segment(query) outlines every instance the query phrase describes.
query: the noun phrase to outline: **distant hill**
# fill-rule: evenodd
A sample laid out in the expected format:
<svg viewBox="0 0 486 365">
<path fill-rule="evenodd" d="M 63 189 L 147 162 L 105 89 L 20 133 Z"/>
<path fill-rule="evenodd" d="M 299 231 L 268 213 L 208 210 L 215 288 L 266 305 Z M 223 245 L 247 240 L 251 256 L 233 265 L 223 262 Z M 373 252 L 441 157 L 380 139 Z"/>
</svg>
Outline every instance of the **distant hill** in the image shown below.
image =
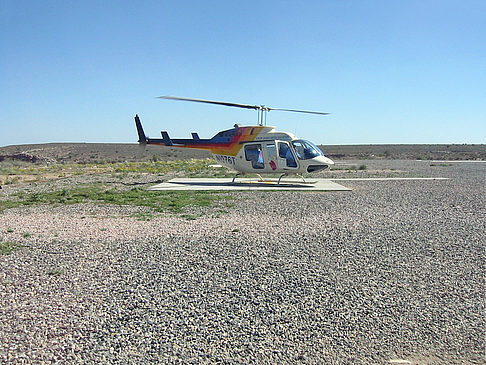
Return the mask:
<svg viewBox="0 0 486 365">
<path fill-rule="evenodd" d="M 438 144 L 434 145 L 422 144 L 413 144 L 383 145 L 334 145 L 318 146 L 323 150 L 325 154 L 331 158 L 360 159 L 411 159 L 415 160 L 419 159 L 426 160 L 486 160 L 486 144 Z"/>
<path fill-rule="evenodd" d="M 90 143 L 50 143 L 43 144 L 19 145 L 0 147 L 0 161 L 16 160 L 37 163 L 96 163 L 157 160 L 167 160 L 202 159 L 211 157 L 210 152 L 171 147 L 149 146 L 143 151 L 138 144 Z M 329 145 L 319 146 L 328 157 L 336 159 L 416 159 L 439 160 L 486 160 L 486 145 L 447 145 Z"/>
<path fill-rule="evenodd" d="M 50 143 L 46 144 L 20 145 L 0 147 L 0 161 L 8 159 L 13 159 L 31 162 L 74 163 L 100 163 L 145 161 L 152 160 L 181 160 L 193 158 L 198 159 L 202 159 L 211 157 L 210 152 L 169 147 L 151 146 L 146 146 L 145 150 L 137 144 L 87 143 Z"/>
</svg>

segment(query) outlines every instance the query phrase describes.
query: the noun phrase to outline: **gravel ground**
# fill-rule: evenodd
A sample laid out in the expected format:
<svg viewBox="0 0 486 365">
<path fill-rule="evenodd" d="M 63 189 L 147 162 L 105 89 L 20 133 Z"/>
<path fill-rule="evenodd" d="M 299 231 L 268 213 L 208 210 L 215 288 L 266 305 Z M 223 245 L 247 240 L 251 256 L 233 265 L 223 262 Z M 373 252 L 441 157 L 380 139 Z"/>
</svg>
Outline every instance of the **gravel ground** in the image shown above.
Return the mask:
<svg viewBox="0 0 486 365">
<path fill-rule="evenodd" d="M 373 170 L 405 171 L 409 175 L 451 177 L 444 181 L 349 181 L 341 183 L 355 189 L 351 192 L 316 193 L 296 192 L 235 192 L 235 207 L 219 217 L 212 214 L 191 221 L 175 216 L 163 215 L 146 222 L 129 217 L 142 208 L 81 204 L 72 206 L 16 208 L 0 213 L 0 241 L 20 242 L 24 247 L 0 258 L 0 363 L 203 363 L 389 364 L 391 360 L 404 359 L 413 364 L 485 364 L 486 163 L 454 163 L 450 166 L 431 166 L 430 162 L 398 161 L 349 161 Z M 48 184 L 28 189 L 45 189 Z"/>
</svg>

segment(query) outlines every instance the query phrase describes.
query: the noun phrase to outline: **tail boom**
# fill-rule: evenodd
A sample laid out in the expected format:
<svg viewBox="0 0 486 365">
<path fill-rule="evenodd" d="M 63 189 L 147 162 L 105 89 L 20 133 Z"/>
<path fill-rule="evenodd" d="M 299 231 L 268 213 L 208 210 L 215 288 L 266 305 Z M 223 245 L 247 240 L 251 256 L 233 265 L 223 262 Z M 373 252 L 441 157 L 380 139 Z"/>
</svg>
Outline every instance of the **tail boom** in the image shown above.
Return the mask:
<svg viewBox="0 0 486 365">
<path fill-rule="evenodd" d="M 141 123 L 139 116 L 135 115 L 135 122 L 139 139 L 138 142 L 143 145 L 149 144 L 173 147 L 206 150 L 212 153 L 229 155 L 232 156 L 236 156 L 236 154 L 242 145 L 231 139 L 221 140 L 215 136 L 211 139 L 201 139 L 197 133 L 192 133 L 192 139 L 171 139 L 166 131 L 161 131 L 162 139 L 154 139 L 146 136 Z"/>
</svg>

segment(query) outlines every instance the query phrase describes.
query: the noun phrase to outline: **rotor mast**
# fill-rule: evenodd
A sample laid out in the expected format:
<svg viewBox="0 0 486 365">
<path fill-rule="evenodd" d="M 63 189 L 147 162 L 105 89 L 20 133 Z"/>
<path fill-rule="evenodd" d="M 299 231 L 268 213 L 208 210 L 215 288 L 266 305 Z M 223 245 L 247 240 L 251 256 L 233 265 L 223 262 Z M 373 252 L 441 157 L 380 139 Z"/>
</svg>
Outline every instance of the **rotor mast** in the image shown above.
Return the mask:
<svg viewBox="0 0 486 365">
<path fill-rule="evenodd" d="M 261 105 L 259 106 L 258 107 L 258 125 L 261 126 L 266 125 L 266 112 L 270 111 L 268 110 L 270 109 L 264 106 L 265 105 Z"/>
</svg>

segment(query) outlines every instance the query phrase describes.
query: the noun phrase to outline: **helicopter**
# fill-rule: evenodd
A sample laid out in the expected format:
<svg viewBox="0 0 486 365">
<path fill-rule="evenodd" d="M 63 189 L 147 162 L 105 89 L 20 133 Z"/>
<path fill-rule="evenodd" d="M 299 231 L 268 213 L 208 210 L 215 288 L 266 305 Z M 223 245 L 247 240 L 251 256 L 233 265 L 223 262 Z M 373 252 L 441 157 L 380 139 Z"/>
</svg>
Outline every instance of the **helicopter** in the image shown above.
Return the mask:
<svg viewBox="0 0 486 365">
<path fill-rule="evenodd" d="M 258 125 L 244 126 L 236 123 L 232 128 L 218 132 L 215 136 L 209 139 L 203 139 L 194 131 L 191 139 L 171 139 L 167 131 L 161 131 L 162 139 L 148 138 L 145 134 L 138 114 L 134 117 L 140 145 L 144 146 L 148 144 L 174 147 L 187 148 L 210 151 L 214 159 L 221 165 L 238 172 L 232 179 L 233 184 L 237 176 L 248 174 L 256 174 L 261 181 L 265 181 L 260 174 L 279 173 L 278 185 L 284 176 L 293 175 L 298 175 L 306 182 L 302 174 L 318 172 L 329 168 L 334 162 L 330 159 L 312 142 L 297 138 L 293 133 L 276 131 L 274 127 L 266 126 L 266 113 L 273 110 L 302 113 L 325 115 L 330 113 L 292 109 L 271 108 L 264 105 L 251 105 L 217 101 L 168 96 L 161 96 L 157 98 L 165 99 L 203 103 L 258 110 Z"/>
</svg>

